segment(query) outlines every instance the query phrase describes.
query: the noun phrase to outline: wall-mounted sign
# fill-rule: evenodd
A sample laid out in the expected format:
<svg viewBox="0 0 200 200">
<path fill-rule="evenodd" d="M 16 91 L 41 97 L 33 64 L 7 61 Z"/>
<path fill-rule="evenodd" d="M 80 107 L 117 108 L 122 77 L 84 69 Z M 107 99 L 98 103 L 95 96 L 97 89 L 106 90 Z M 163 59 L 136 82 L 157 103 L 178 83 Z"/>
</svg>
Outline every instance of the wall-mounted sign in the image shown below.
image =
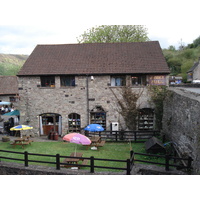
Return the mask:
<svg viewBox="0 0 200 200">
<path fill-rule="evenodd" d="M 166 76 L 162 75 L 149 75 L 149 84 L 152 85 L 166 85 Z"/>
</svg>

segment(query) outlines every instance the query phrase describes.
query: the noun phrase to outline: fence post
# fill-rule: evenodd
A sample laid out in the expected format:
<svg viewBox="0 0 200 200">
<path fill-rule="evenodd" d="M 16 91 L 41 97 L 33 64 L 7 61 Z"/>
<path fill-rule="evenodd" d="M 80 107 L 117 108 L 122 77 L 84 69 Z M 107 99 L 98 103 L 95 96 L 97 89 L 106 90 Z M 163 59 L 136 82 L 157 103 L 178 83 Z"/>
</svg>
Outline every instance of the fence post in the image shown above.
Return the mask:
<svg viewBox="0 0 200 200">
<path fill-rule="evenodd" d="M 56 154 L 56 169 L 59 170 L 60 170 L 60 154 Z"/>
<path fill-rule="evenodd" d="M 134 132 L 134 140 L 136 143 L 137 137 L 137 132 Z"/>
<path fill-rule="evenodd" d="M 90 158 L 90 172 L 93 173 L 94 173 L 94 157 L 92 155 Z"/>
<path fill-rule="evenodd" d="M 165 139 L 165 134 L 163 132 L 162 137 L 162 143 L 165 143 L 166 137 Z"/>
<path fill-rule="evenodd" d="M 118 136 L 119 132 L 115 132 L 115 140 L 117 141 Z"/>
<path fill-rule="evenodd" d="M 24 153 L 24 159 L 25 167 L 28 167 L 28 152 L 26 150 Z"/>
<path fill-rule="evenodd" d="M 134 151 L 132 149 L 130 152 L 130 157 L 131 159 L 134 154 Z"/>
<path fill-rule="evenodd" d="M 130 163 L 130 159 L 127 159 L 127 175 L 128 175 L 132 174 L 129 172 L 131 171 L 130 166 L 131 166 Z"/>
<path fill-rule="evenodd" d="M 189 171 L 191 169 L 192 161 L 193 159 L 190 157 L 189 156 L 188 161 L 187 170 Z"/>
<path fill-rule="evenodd" d="M 166 155 L 165 158 L 165 170 L 168 171 L 169 171 L 169 155 Z"/>
<path fill-rule="evenodd" d="M 131 161 L 130 159 L 131 163 L 131 167 L 133 163 L 134 166 L 134 151 L 132 149 L 130 152 L 130 157 Z"/>
</svg>

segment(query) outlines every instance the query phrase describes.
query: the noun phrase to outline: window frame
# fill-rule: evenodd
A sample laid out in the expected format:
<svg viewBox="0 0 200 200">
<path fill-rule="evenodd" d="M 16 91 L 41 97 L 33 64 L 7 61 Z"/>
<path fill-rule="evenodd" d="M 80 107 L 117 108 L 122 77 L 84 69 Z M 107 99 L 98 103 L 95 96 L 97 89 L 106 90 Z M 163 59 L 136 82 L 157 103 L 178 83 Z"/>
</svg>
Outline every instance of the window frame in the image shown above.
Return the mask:
<svg viewBox="0 0 200 200">
<path fill-rule="evenodd" d="M 111 84 L 110 85 L 111 85 L 111 87 L 122 87 L 122 86 L 126 86 L 126 75 L 114 75 L 110 77 Z M 117 83 L 117 81 L 120 81 L 120 83 L 119 82 Z M 117 80 L 117 79 L 119 79 Z M 119 83 L 119 85 L 118 84 Z M 114 84 L 113 84 L 114 83 Z"/>
<path fill-rule="evenodd" d="M 146 86 L 147 84 L 147 79 L 146 75 L 133 75 L 135 74 L 131 75 L 131 85 L 134 86 Z M 137 82 L 136 80 L 134 84 L 133 82 L 133 78 L 137 79 Z"/>
<path fill-rule="evenodd" d="M 48 88 L 55 88 L 55 76 L 50 76 L 52 75 L 48 76 L 40 76 L 41 87 Z"/>
<path fill-rule="evenodd" d="M 60 76 L 60 87 L 72 87 L 76 86 L 75 81 L 75 76 L 71 75 L 62 75 L 64 76 Z M 67 84 L 67 80 L 69 83 L 70 84 Z"/>
</svg>

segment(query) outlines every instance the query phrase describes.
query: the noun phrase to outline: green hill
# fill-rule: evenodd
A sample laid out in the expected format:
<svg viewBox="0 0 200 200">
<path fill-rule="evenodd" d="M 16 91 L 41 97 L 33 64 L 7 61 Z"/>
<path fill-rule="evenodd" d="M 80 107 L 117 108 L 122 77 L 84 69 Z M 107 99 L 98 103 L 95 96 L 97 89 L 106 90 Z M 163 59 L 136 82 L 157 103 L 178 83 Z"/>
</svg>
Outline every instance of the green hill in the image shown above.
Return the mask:
<svg viewBox="0 0 200 200">
<path fill-rule="evenodd" d="M 187 46 L 183 46 L 179 47 L 179 50 L 176 50 L 175 47 L 171 46 L 167 49 L 163 49 L 163 53 L 165 57 L 171 72 L 171 75 L 174 76 L 181 76 L 183 77 L 183 81 L 186 82 L 187 80 L 187 72 L 194 64 L 194 63 L 198 61 L 200 57 L 200 36 L 194 40 L 192 44 L 188 44 Z"/>
<path fill-rule="evenodd" d="M 163 53 L 165 57 L 169 67 L 170 67 L 171 75 L 175 76 L 179 76 L 183 77 L 183 81 L 186 82 L 187 80 L 187 71 L 193 66 L 195 62 L 197 62 L 200 56 L 200 47 L 195 47 L 197 48 L 185 48 L 181 50 L 163 50 Z"/>
<path fill-rule="evenodd" d="M 16 75 L 28 57 L 28 55 L 9 54 L 0 54 L 0 75 L 10 76 L 15 75 Z"/>
</svg>

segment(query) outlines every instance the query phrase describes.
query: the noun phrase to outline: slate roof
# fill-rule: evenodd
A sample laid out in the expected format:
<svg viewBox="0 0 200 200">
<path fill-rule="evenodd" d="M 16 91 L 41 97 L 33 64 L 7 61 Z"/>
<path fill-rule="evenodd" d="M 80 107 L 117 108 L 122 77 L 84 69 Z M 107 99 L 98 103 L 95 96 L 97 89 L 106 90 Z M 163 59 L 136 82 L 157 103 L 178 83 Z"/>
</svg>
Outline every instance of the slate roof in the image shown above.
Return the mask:
<svg viewBox="0 0 200 200">
<path fill-rule="evenodd" d="M 18 94 L 18 81 L 17 76 L 0 76 L 0 95 L 7 95 L 14 94 Z"/>
<path fill-rule="evenodd" d="M 188 73 L 192 72 L 197 68 L 200 63 L 200 61 L 196 62 L 195 62 L 193 66 L 192 65 L 192 69 L 191 67 L 190 70 L 186 72 Z"/>
<path fill-rule="evenodd" d="M 169 68 L 162 53 L 159 42 L 155 41 L 151 41 L 149 42 L 121 43 L 96 43 L 74 44 L 45 45 L 37 45 L 32 53 L 27 60 L 18 74 L 19 76 L 34 75 L 59 75 L 64 74 L 68 75 L 72 74 L 77 75 L 90 74 L 123 74 L 142 73 L 147 74 L 151 73 L 156 74 L 156 73 L 161 74 L 169 74 Z"/>
<path fill-rule="evenodd" d="M 162 142 L 155 137 L 153 137 L 151 138 L 145 142 L 146 151 L 147 150 L 151 148 L 155 146 L 153 145 L 157 145 L 161 147 L 161 148 L 165 148 Z"/>
</svg>

